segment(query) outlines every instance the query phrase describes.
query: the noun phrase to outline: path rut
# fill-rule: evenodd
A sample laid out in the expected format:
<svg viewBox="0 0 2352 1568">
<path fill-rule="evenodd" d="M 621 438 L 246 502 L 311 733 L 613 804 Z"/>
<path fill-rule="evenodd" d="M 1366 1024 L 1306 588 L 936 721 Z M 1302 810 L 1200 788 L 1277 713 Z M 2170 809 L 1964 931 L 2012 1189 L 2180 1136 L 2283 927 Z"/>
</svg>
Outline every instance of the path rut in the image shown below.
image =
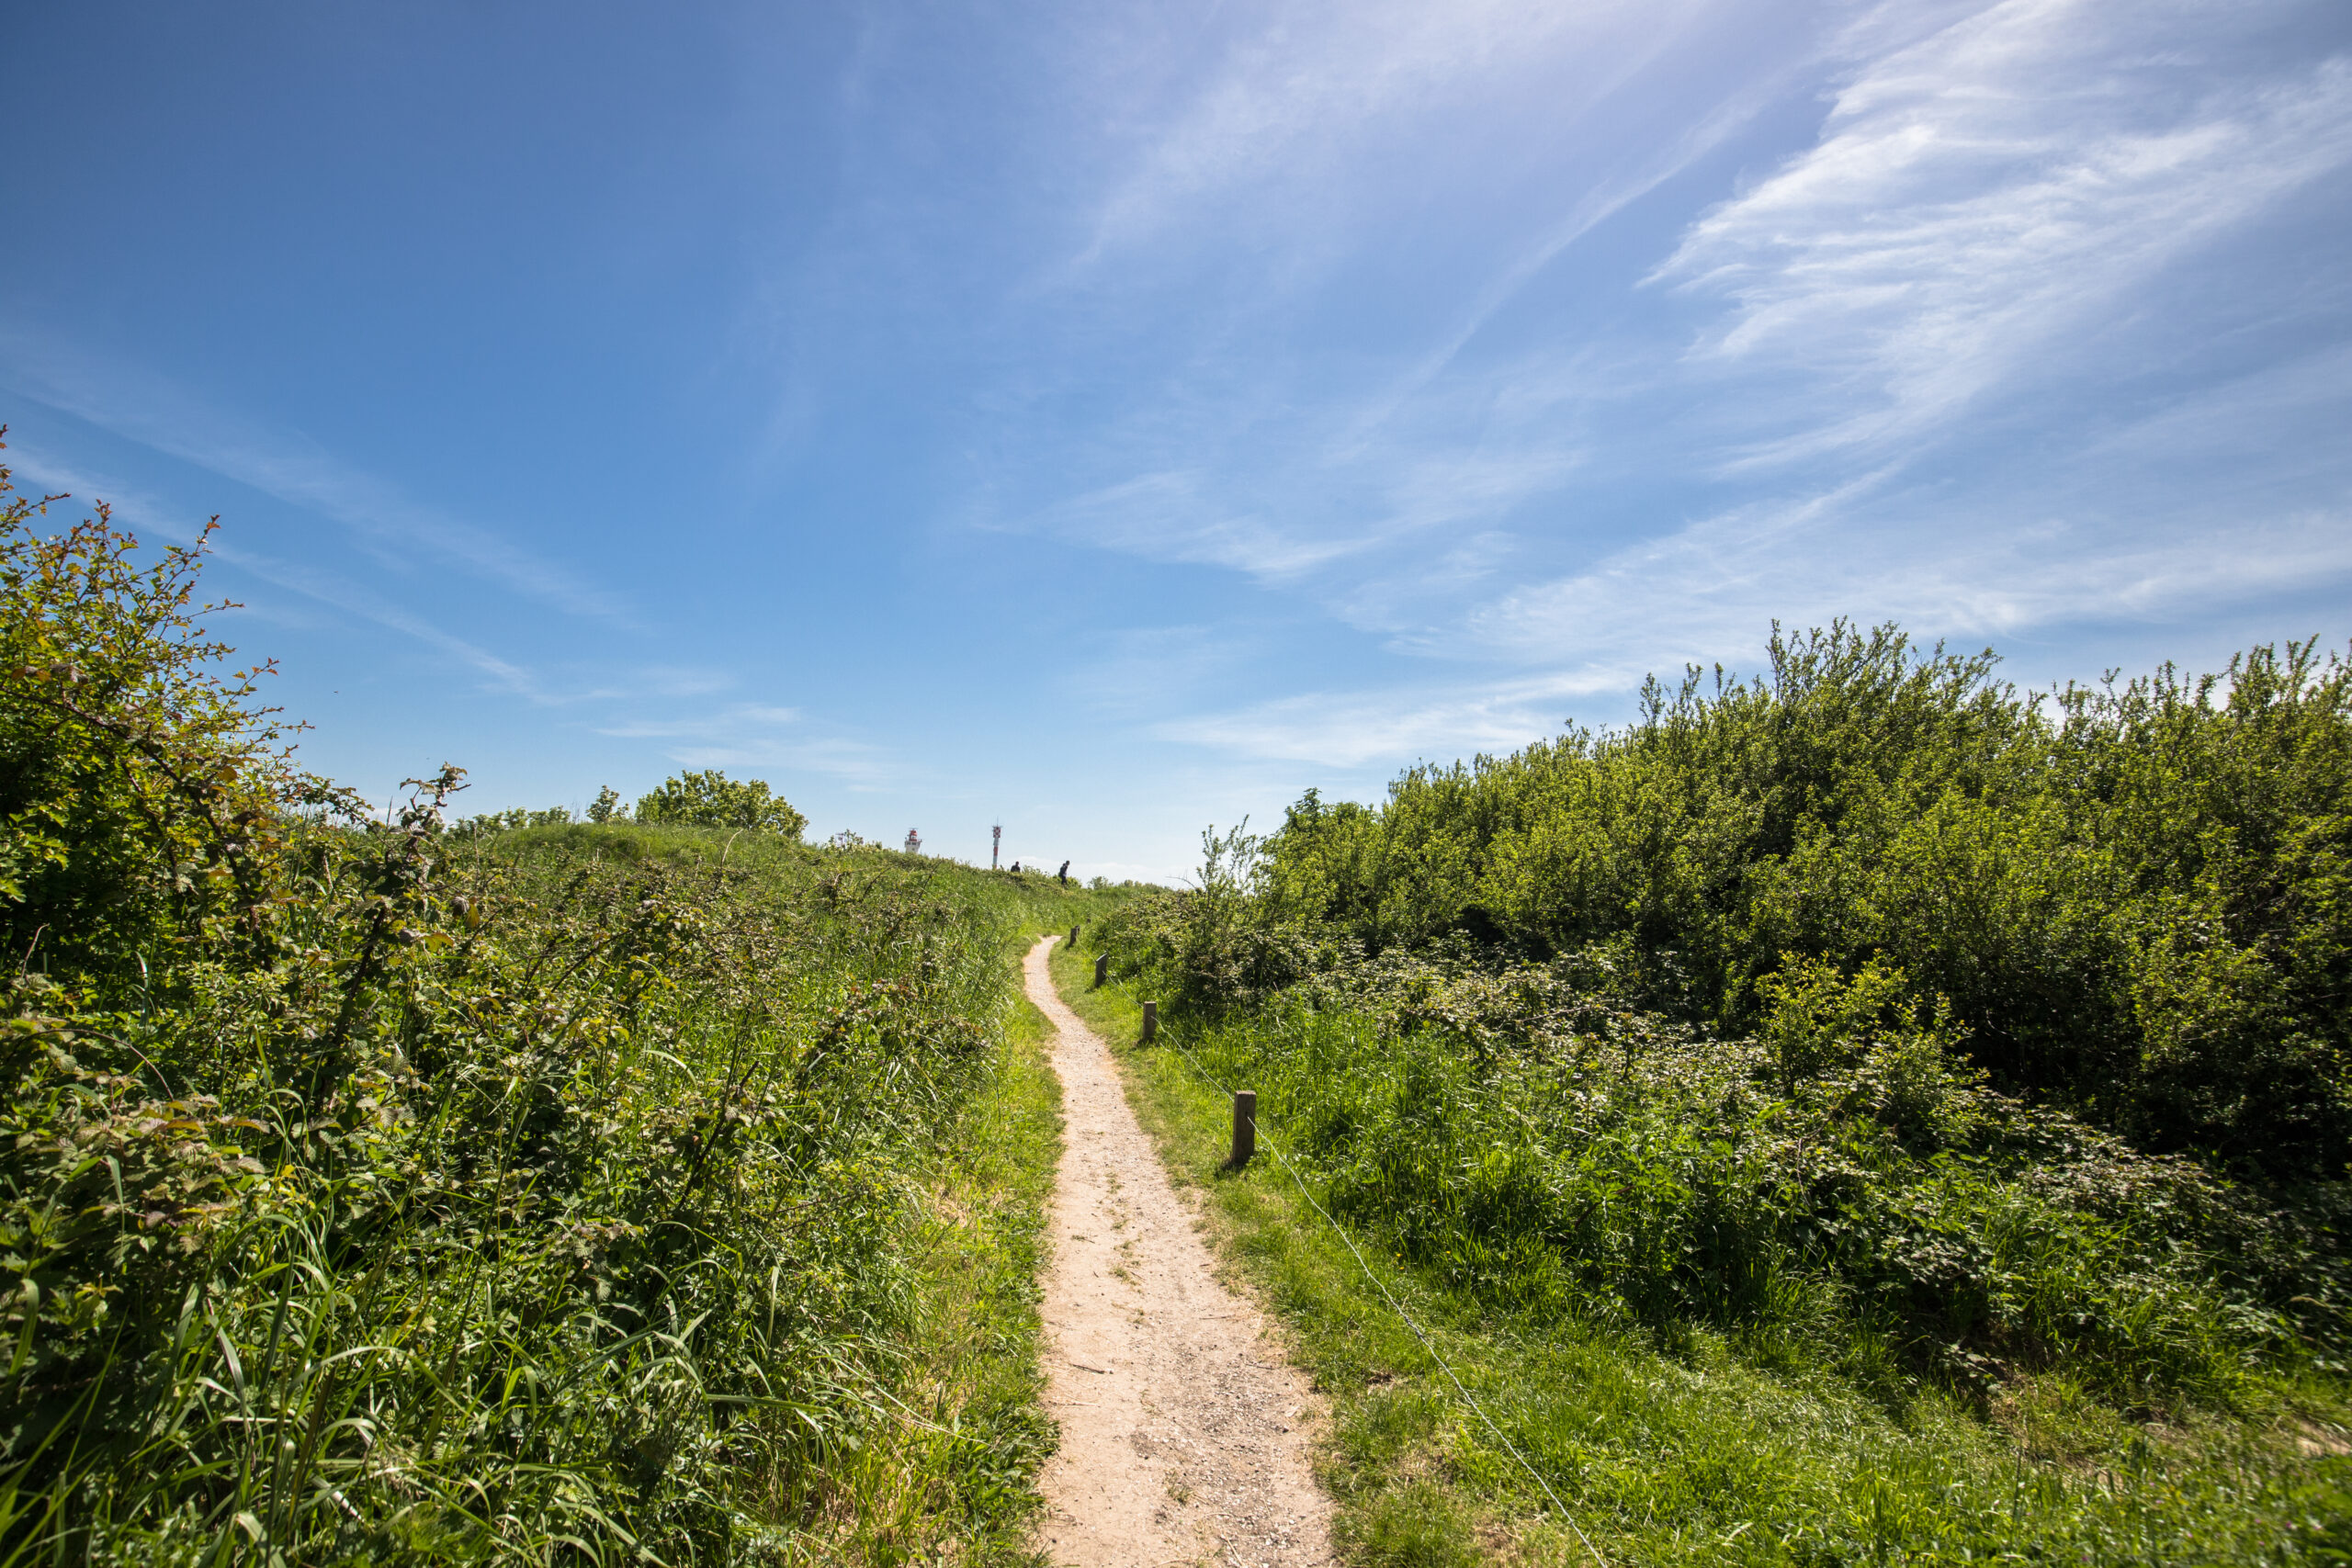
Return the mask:
<svg viewBox="0 0 2352 1568">
<path fill-rule="evenodd" d="M 1170 1187 L 1152 1144 L 1135 1119 L 1109 1050 L 1056 996 L 1046 969 L 1053 937 L 1033 948 L 1023 964 L 1027 994 L 1057 1028 L 1052 1057 L 1064 1091 L 1065 1145 L 1057 1177 L 1052 1220 L 1054 1252 L 1045 1292 L 1049 1411 L 1061 1427 L 1061 1446 L 1040 1477 L 1048 1509 L 1039 1540 L 1053 1563 L 1069 1568 L 1142 1568 L 1198 1563 L 1304 1568 L 1330 1562 L 1329 1502 L 1311 1477 L 1308 1431 L 1321 1413 L 1305 1377 L 1283 1359 L 1261 1312 L 1218 1280 L 1194 1213 Z"/>
</svg>

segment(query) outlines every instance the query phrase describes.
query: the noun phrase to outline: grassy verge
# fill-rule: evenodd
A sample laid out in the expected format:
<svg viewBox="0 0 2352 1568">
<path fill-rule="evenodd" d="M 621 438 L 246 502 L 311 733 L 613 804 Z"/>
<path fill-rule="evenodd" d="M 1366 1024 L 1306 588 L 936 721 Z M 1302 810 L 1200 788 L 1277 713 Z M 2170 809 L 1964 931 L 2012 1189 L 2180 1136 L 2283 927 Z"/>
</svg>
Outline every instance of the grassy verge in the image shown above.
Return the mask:
<svg viewBox="0 0 2352 1568">
<path fill-rule="evenodd" d="M 799 1560 L 889 1565 L 922 1562 L 1031 1563 L 1027 1529 L 1038 1502 L 1034 1479 L 1056 1438 L 1041 1404 L 1044 1381 L 1038 1370 L 1040 1241 L 1060 1145 L 1060 1092 L 1043 1047 L 1051 1026 L 1023 999 L 1004 1032 L 990 1083 L 943 1139 L 924 1196 L 924 1239 L 915 1258 L 921 1306 L 883 1425 L 834 1476 L 835 1495 L 826 1510 L 838 1523 L 837 1535 L 798 1542 Z"/>
<path fill-rule="evenodd" d="M 1606 1326 L 1566 1313 L 1514 1316 L 1467 1297 L 1367 1242 L 1371 1261 L 1514 1446 L 1532 1461 L 1605 1561 L 1614 1564 L 1939 1562 L 2346 1562 L 2346 1464 L 2338 1435 L 2282 1404 L 2244 1419 L 2202 1415 L 2149 1426 L 2123 1422 L 2057 1373 L 2021 1379 L 1976 1408 L 1930 1386 L 1876 1396 L 1815 1363 L 1695 1325 L 1670 1335 Z M 1140 1014 L 1124 989 L 1091 990 L 1091 958 L 1057 953 L 1054 976 L 1066 999 L 1114 1044 L 1137 1108 L 1176 1179 L 1204 1190 L 1226 1251 L 1285 1320 L 1298 1354 L 1335 1407 L 1324 1476 L 1338 1500 L 1343 1558 L 1358 1564 L 1569 1563 L 1592 1560 L 1539 1487 L 1489 1433 L 1274 1161 L 1223 1171 L 1229 1106 L 1174 1050 L 1136 1048 Z M 1248 1053 L 1228 1043 L 1199 1065 L 1229 1083 L 1251 1070 Z M 1280 1105 L 1261 1100 L 1267 1135 L 1282 1137 Z"/>
</svg>

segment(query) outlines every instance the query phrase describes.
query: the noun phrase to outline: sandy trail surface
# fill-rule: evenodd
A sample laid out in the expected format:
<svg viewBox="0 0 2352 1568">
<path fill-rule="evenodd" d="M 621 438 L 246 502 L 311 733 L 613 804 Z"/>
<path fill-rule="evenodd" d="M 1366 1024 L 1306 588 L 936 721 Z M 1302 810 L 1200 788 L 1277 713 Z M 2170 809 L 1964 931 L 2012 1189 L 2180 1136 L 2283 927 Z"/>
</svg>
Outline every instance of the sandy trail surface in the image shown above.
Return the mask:
<svg viewBox="0 0 2352 1568">
<path fill-rule="evenodd" d="M 1025 959 L 1026 993 L 1057 1027 L 1053 1060 L 1063 1087 L 1066 1132 L 1051 1219 L 1055 1250 L 1045 1294 L 1049 1411 L 1061 1427 L 1061 1446 L 1040 1479 L 1049 1509 L 1039 1540 L 1052 1562 L 1070 1568 L 1145 1568 L 1193 1563 L 1296 1568 L 1330 1562 L 1329 1505 L 1309 1471 L 1310 1431 L 1321 1415 L 1305 1377 L 1284 1360 L 1261 1312 L 1218 1280 L 1193 1212 L 1174 1191 L 1126 1100 L 1111 1052 L 1055 995 L 1046 964 L 1054 938 L 1043 940 Z"/>
</svg>

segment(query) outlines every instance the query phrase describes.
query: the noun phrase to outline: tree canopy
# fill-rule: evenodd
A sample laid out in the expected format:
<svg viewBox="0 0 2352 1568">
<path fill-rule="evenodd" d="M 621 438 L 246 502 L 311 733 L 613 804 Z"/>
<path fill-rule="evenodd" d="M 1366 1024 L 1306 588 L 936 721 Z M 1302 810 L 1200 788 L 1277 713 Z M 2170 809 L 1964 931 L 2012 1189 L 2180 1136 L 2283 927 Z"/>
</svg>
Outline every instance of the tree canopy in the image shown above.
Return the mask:
<svg viewBox="0 0 2352 1568">
<path fill-rule="evenodd" d="M 736 828 L 772 831 L 797 839 L 806 826 L 807 818 L 760 780 L 729 780 L 721 771 L 689 771 L 667 780 L 638 802 L 636 818 L 643 824 Z"/>
</svg>

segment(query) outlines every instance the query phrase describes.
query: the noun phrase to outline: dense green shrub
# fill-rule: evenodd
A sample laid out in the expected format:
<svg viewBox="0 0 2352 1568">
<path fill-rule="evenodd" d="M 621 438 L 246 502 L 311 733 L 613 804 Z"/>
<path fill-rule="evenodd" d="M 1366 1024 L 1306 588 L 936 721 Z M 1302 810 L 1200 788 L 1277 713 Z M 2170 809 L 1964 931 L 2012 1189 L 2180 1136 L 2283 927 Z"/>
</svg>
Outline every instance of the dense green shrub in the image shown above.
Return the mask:
<svg viewBox="0 0 2352 1568">
<path fill-rule="evenodd" d="M 721 771 L 689 771 L 670 779 L 639 800 L 635 818 L 641 824 L 742 829 L 774 832 L 797 840 L 806 825 L 807 818 L 778 796 L 774 796 L 767 783 L 758 780 L 729 780 Z"/>
<path fill-rule="evenodd" d="M 1171 1036 L 1261 1094 L 1260 1108 L 1337 1210 L 1471 1297 L 1539 1320 L 1569 1310 L 1671 1338 L 1701 1324 L 1737 1335 L 1760 1357 L 1819 1363 L 1888 1391 L 1925 1377 L 1965 1391 L 2052 1369 L 2121 1406 L 2233 1405 L 2264 1380 L 2337 1367 L 2347 1345 L 2346 1139 L 2352 1133 L 2345 855 L 2352 849 L 2352 670 L 2303 646 L 2247 655 L 2221 681 L 2157 677 L 2032 700 L 1991 681 L 1991 658 L 1917 657 L 1895 632 L 1775 637 L 1768 679 L 1648 689 L 1639 726 L 1401 777 L 1377 808 L 1303 798 L 1270 838 L 1212 834 L 1197 887 L 1129 904 L 1102 928 L 1118 971 L 1168 1005 Z"/>
<path fill-rule="evenodd" d="M 1207 1062 L 1258 1089 L 1261 1113 L 1320 1181 L 1330 1205 L 1462 1289 L 1538 1317 L 1571 1311 L 1672 1334 L 1691 1322 L 1727 1327 L 1780 1359 L 1823 1360 L 1890 1390 L 1924 1372 L 1965 1388 L 2052 1366 L 2123 1404 L 2232 1404 L 2251 1372 L 2338 1357 L 2352 1291 L 2340 1248 L 2343 1195 L 2323 1189 L 2291 1208 L 2230 1183 L 2182 1156 L 2144 1155 L 2062 1112 L 2034 1109 L 1987 1089 L 1946 1020 L 1913 1012 L 1899 972 L 1801 966 L 1776 983 L 1761 1038 L 1725 1042 L 1589 987 L 1600 975 L 1573 962 L 1500 971 L 1395 953 L 1323 971 L 1266 1009 L 1229 1014 L 1187 1040 Z"/>
<path fill-rule="evenodd" d="M 1853 973 L 1876 959 L 1902 969 L 1916 1000 L 1949 998 L 1971 1055 L 2003 1089 L 2065 1104 L 2150 1149 L 2211 1154 L 2230 1168 L 2293 1179 L 2341 1177 L 2352 1154 L 2352 665 L 2302 644 L 2253 649 L 2220 675 L 2188 681 L 2174 672 L 2033 696 L 1996 682 L 1992 657 L 1918 653 L 1892 627 L 1864 633 L 1842 626 L 1770 642 L 1768 674 L 1744 682 L 1692 671 L 1675 691 L 1649 683 L 1640 722 L 1619 733 L 1574 732 L 1509 757 L 1407 772 L 1376 808 L 1303 798 L 1266 843 L 1259 924 L 1342 931 L 1374 951 L 1453 934 L 1527 960 L 1610 944 L 1650 977 L 1650 1004 L 1734 1034 L 1754 1031 L 1769 1007 L 1765 982 L 1792 953 Z"/>
<path fill-rule="evenodd" d="M 461 838 L 527 828 L 560 827 L 572 821 L 570 809 L 561 806 L 540 809 L 516 807 L 499 812 L 476 815 L 458 819 L 450 824 L 447 829 L 453 836 Z"/>
<path fill-rule="evenodd" d="M 105 512 L 57 536 L 40 537 L 34 529 L 43 509 L 14 494 L 0 467 L 0 939 L 21 968 L 38 957 L 118 987 L 195 942 L 218 942 L 258 918 L 283 808 L 324 794 L 287 769 L 273 712 L 252 705 L 258 670 L 222 673 L 231 651 L 204 635 L 194 602 L 200 548 L 169 550 L 142 569 L 130 539 L 109 527 Z"/>
<path fill-rule="evenodd" d="M 2013 1376 L 2055 1369 L 2128 1408 L 2233 1404 L 2262 1373 L 2340 1362 L 2352 1290 L 2343 1243 L 2352 1201 L 2338 1183 L 2283 1191 L 2242 1187 L 2182 1156 L 2146 1154 L 2060 1110 L 2038 1109 L 1990 1089 L 1945 1008 L 1917 1008 L 1901 971 L 1875 963 L 1852 976 L 1801 960 L 1768 981 L 1760 1035 L 1729 1040 L 1639 1005 L 1645 982 L 1606 950 L 1497 968 L 1467 943 L 1377 954 L 1311 942 L 1296 948 L 1298 979 L 1255 1005 L 1171 1009 L 1171 1035 L 1218 1077 L 1257 1089 L 1261 1116 L 1339 1213 L 1469 1295 L 1541 1322 L 1567 1312 L 1675 1338 L 1695 1324 L 1725 1329 L 1769 1362 L 1825 1366 L 1894 1396 L 1921 1377 L 1979 1393 Z M 1157 995 L 1180 995 L 1182 969 L 1169 961 L 1170 898 L 1118 912 L 1101 930 L 1119 964 Z"/>
</svg>

